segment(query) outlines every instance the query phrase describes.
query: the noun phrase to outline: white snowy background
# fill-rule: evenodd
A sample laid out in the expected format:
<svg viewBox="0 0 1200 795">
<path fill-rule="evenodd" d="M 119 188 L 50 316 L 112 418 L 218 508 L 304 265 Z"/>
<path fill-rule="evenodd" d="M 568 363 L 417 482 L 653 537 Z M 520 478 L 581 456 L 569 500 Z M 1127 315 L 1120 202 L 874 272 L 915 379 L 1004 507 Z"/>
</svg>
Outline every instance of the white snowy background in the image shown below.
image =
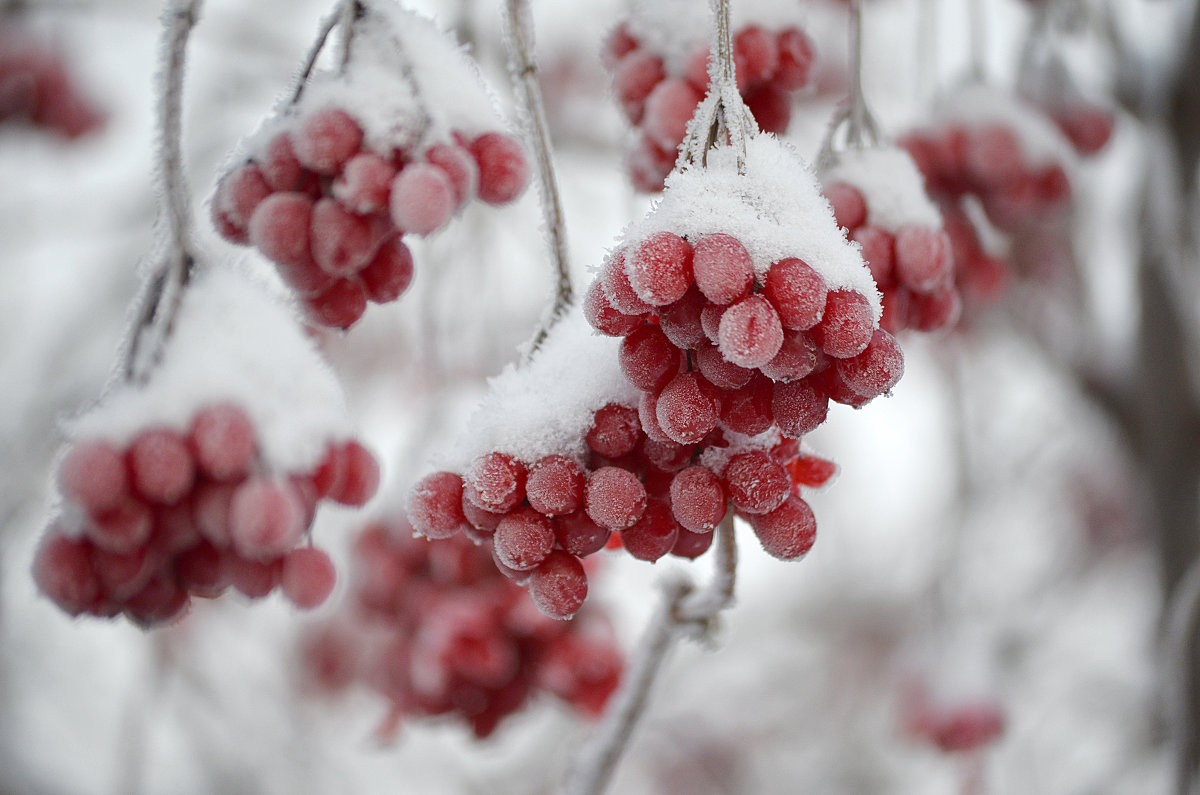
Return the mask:
<svg viewBox="0 0 1200 795">
<path fill-rule="evenodd" d="M 892 396 L 855 411 L 839 405 L 806 445 L 840 464 L 840 476 L 811 498 L 819 523 L 817 546 L 805 560 L 789 564 L 766 558 L 744 527 L 737 597 L 713 650 L 683 644 L 672 657 L 611 791 L 626 793 L 954 793 L 979 764 L 989 793 L 1116 793 L 1165 791 L 1170 772 L 1159 708 L 1158 580 L 1116 439 L 1061 374 L 1001 317 L 978 321 L 970 334 L 903 340 L 908 371 Z M 52 500 L 50 472 L 65 422 L 96 399 L 111 375 L 144 262 L 156 243 L 155 90 L 159 5 L 141 0 L 35 6 L 27 24 L 64 48 L 84 89 L 110 112 L 102 133 L 72 144 L 8 125 L 0 132 L 0 793 L 531 793 L 552 791 L 587 727 L 550 699 L 539 699 L 481 744 L 452 722 L 407 723 L 394 746 L 378 746 L 371 733 L 387 706 L 369 692 L 337 702 L 301 692 L 294 641 L 307 623 L 335 609 L 345 584 L 316 616 L 297 614 L 277 595 L 252 606 L 234 596 L 199 604 L 177 627 L 145 633 L 120 621 L 72 620 L 35 593 L 28 567 Z M 384 487 L 364 512 L 322 508 L 315 537 L 345 562 L 348 541 L 367 516 L 394 510 L 433 456 L 452 448 L 485 387 L 532 334 L 553 285 L 533 190 L 511 208 L 476 207 L 416 249 L 416 284 L 397 304 L 372 308 L 350 334 L 325 336 L 321 345 L 342 382 L 355 427 L 384 464 Z M 602 37 L 627 5 L 617 0 L 533 3 L 577 288 L 581 290 L 623 229 L 650 205 L 627 187 L 621 167 L 625 128 L 607 93 L 598 55 Z M 206 255 L 262 267 L 208 230 L 205 203 L 225 159 L 286 91 L 329 3 L 304 0 L 209 0 L 193 39 L 185 95 L 184 146 Z M 1078 253 L 1115 349 L 1130 318 L 1122 290 L 1132 219 L 1126 203 L 1137 163 L 1131 131 L 1121 123 L 1111 150 L 1079 178 L 1092 187 Z M 882 0 L 869 4 L 866 89 L 886 129 L 919 122 L 932 95 L 910 0 Z M 903 734 L 898 700 L 911 677 L 923 679 L 940 699 L 993 698 L 1008 715 L 1005 735 L 976 759 L 948 755 Z M 610 608 L 623 645 L 631 649 L 657 596 L 653 581 L 676 561 L 648 565 L 614 553 L 589 597 Z M 497 2 L 413 2 L 466 34 L 507 109 Z M 1008 81 L 1023 12 L 1017 3 L 989 2 L 994 28 L 988 56 L 998 82 Z M 844 57 L 844 35 L 833 6 L 795 4 L 825 58 Z M 965 63 L 960 2 L 942 17 L 937 73 L 946 85 Z M 796 148 L 814 155 L 832 104 L 814 99 L 793 124 Z M 1149 33 L 1170 12 L 1146 2 Z M 706 14 L 703 0 L 691 0 L 689 14 Z"/>
</svg>

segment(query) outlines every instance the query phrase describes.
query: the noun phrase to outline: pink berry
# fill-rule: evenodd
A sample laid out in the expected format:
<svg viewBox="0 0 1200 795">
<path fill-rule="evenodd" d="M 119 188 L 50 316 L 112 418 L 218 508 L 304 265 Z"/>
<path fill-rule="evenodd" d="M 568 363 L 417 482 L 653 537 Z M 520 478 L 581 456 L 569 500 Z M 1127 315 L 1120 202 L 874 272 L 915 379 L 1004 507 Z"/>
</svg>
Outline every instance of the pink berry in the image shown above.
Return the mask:
<svg viewBox="0 0 1200 795">
<path fill-rule="evenodd" d="M 257 453 L 256 434 L 251 420 L 239 406 L 231 403 L 220 403 L 201 408 L 194 417 L 188 432 L 188 444 L 198 469 L 204 476 L 217 481 L 227 481 L 242 478 L 248 474 Z"/>
<path fill-rule="evenodd" d="M 119 450 L 110 443 L 97 440 L 77 443 L 68 452 L 60 464 L 57 475 L 58 484 L 65 498 L 75 503 L 92 515 L 98 515 L 115 508 L 123 502 L 127 495 L 129 486 L 124 458 Z"/>
<path fill-rule="evenodd" d="M 696 465 L 680 470 L 671 481 L 670 490 L 671 509 L 675 518 L 684 528 L 697 533 L 710 533 L 726 514 L 727 502 L 723 486 L 716 474 L 706 467 Z"/>
<path fill-rule="evenodd" d="M 633 451 L 643 436 L 636 409 L 611 403 L 594 412 L 592 425 L 586 435 L 586 441 L 590 449 L 597 454 L 610 459 L 617 459 Z"/>
<path fill-rule="evenodd" d="M 789 28 L 780 32 L 777 37 L 778 51 L 778 64 L 774 77 L 775 83 L 784 90 L 793 91 L 803 88 L 809 83 L 814 53 L 814 49 L 811 39 L 802 31 L 796 28 Z"/>
<path fill-rule="evenodd" d="M 313 257 L 320 268 L 333 276 L 344 277 L 352 276 L 370 261 L 376 250 L 377 238 L 371 223 L 367 218 L 349 212 L 333 199 L 323 198 L 315 203 L 311 217 L 310 237 Z"/>
<path fill-rule="evenodd" d="M 542 562 L 553 548 L 555 541 L 554 529 L 549 519 L 531 508 L 523 506 L 512 511 L 499 522 L 494 532 L 494 552 L 498 560 L 510 568 L 519 571 L 526 571 L 532 569 Z"/>
<path fill-rule="evenodd" d="M 895 240 L 896 273 L 901 283 L 918 293 L 929 293 L 941 286 L 948 284 L 952 277 L 953 262 L 949 239 L 943 231 L 921 226 L 906 226 L 898 231 Z"/>
<path fill-rule="evenodd" d="M 708 303 L 704 296 L 693 286 L 677 301 L 661 309 L 659 315 L 659 327 L 673 344 L 682 350 L 693 350 L 707 343 L 701 320 L 701 312 Z"/>
<path fill-rule="evenodd" d="M 238 484 L 203 482 L 196 487 L 192 504 L 192 517 L 196 528 L 200 535 L 217 547 L 226 547 L 231 544 L 230 529 L 230 513 L 233 496 Z"/>
<path fill-rule="evenodd" d="M 286 553 L 299 541 L 304 532 L 304 509 L 290 486 L 266 479 L 250 479 L 234 491 L 230 508 L 230 526 L 232 543 L 239 554 L 260 561 L 267 561 Z"/>
<path fill-rule="evenodd" d="M 304 180 L 304 170 L 296 156 L 290 134 L 285 131 L 273 137 L 266 147 L 264 156 L 259 162 L 259 166 L 266 181 L 272 192 L 287 192 L 301 190 Z"/>
<path fill-rule="evenodd" d="M 280 587 L 285 596 L 297 607 L 307 610 L 312 609 L 324 603 L 333 591 L 337 577 L 334 565 L 328 554 L 322 550 L 310 547 L 303 547 L 292 550 L 284 557 L 280 574 Z"/>
<path fill-rule="evenodd" d="M 393 182 L 389 205 L 391 218 L 399 229 L 426 237 L 440 229 L 449 221 L 456 207 L 454 187 L 445 171 L 429 163 L 412 163 L 402 169 Z"/>
<path fill-rule="evenodd" d="M 337 453 L 341 460 L 342 475 L 336 488 L 328 493 L 329 498 L 341 504 L 356 507 L 364 505 L 377 491 L 381 477 L 380 468 L 372 454 L 359 442 L 352 440 L 342 444 Z"/>
<path fill-rule="evenodd" d="M 175 558 L 173 566 L 180 586 L 191 594 L 207 598 L 214 598 L 220 595 L 229 585 L 227 573 L 224 566 L 221 552 L 209 542 L 202 542 L 185 551 Z"/>
<path fill-rule="evenodd" d="M 137 436 L 130 445 L 128 456 L 129 467 L 135 490 L 147 499 L 159 504 L 168 505 L 176 503 L 191 490 L 195 477 L 195 465 L 185 439 L 173 430 L 159 428 L 144 431 Z"/>
<path fill-rule="evenodd" d="M 812 328 L 821 320 L 827 300 L 827 291 L 823 278 L 808 265 L 799 259 L 789 258 L 773 264 L 768 272 L 763 293 L 778 314 L 781 323 L 784 328 L 796 330 L 806 330 Z"/>
<path fill-rule="evenodd" d="M 604 548 L 610 537 L 611 531 L 597 524 L 581 509 L 573 514 L 557 517 L 554 521 L 556 543 L 561 549 L 579 557 L 590 555 Z"/>
<path fill-rule="evenodd" d="M 851 358 L 837 360 L 835 366 L 841 381 L 864 398 L 873 398 L 889 391 L 901 378 L 904 368 L 903 354 L 894 338 L 885 331 L 878 329 L 873 334 L 871 341 L 863 352 Z"/>
<path fill-rule="evenodd" d="M 676 148 L 662 148 L 648 135 L 642 134 L 626 155 L 625 164 L 632 184 L 635 189 L 642 192 L 653 193 L 663 190 L 666 178 L 673 170 L 679 153 Z"/>
<path fill-rule="evenodd" d="M 626 266 L 630 282 L 640 299 L 654 306 L 665 306 L 682 298 L 693 280 L 692 248 L 683 238 L 668 232 L 657 232 L 642 241 L 626 255 Z"/>
<path fill-rule="evenodd" d="M 677 374 L 663 388 L 656 398 L 656 416 L 660 427 L 669 438 L 681 444 L 696 444 L 715 428 L 720 417 L 720 404 L 703 389 L 696 374 L 687 372 Z"/>
<path fill-rule="evenodd" d="M 909 320 L 911 327 L 921 331 L 932 331 L 953 326 L 961 314 L 962 304 L 958 289 L 952 284 L 948 284 L 928 294 L 914 294 L 910 296 Z"/>
<path fill-rule="evenodd" d="M 154 514 L 145 503 L 135 497 L 128 497 L 114 509 L 94 518 L 85 527 L 86 535 L 99 547 L 117 553 L 128 553 L 142 546 L 149 540 L 154 528 Z"/>
<path fill-rule="evenodd" d="M 332 328 L 347 329 L 359 320 L 366 309 L 367 303 L 366 293 L 361 285 L 348 279 L 338 279 L 325 291 L 313 297 L 306 299 L 304 303 L 309 318 L 316 324 Z"/>
<path fill-rule="evenodd" d="M 625 336 L 640 327 L 644 321 L 642 315 L 626 315 L 615 308 L 604 291 L 601 279 L 596 279 L 589 287 L 584 297 L 583 310 L 585 317 L 593 328 L 609 336 Z"/>
<path fill-rule="evenodd" d="M 505 204 L 517 198 L 525 188 L 529 177 L 529 165 L 521 145 L 513 138 L 502 133 L 491 132 L 481 135 L 471 143 L 470 150 L 479 170 L 478 196 L 487 204 Z"/>
<path fill-rule="evenodd" d="M 747 513 L 754 514 L 765 514 L 777 508 L 786 498 L 790 490 L 790 480 L 785 469 L 764 450 L 751 450 L 731 457 L 725 467 L 722 476 L 728 497 L 734 506 Z"/>
<path fill-rule="evenodd" d="M 265 597 L 279 584 L 281 568 L 276 560 L 261 561 L 242 557 L 229 552 L 224 558 L 223 564 L 226 575 L 229 579 L 230 585 L 247 598 L 256 599 Z"/>
<path fill-rule="evenodd" d="M 502 513 L 512 510 L 524 500 L 526 495 L 526 468 L 523 463 L 512 456 L 498 452 L 491 452 L 476 458 L 464 475 L 464 497 L 480 507 L 493 512 Z"/>
<path fill-rule="evenodd" d="M 643 391 L 658 391 L 680 370 L 683 360 L 683 353 L 674 346 L 658 326 L 644 325 L 624 338 L 620 346 L 619 361 L 622 372 L 631 384 Z"/>
<path fill-rule="evenodd" d="M 214 209 L 224 215 L 235 227 L 246 230 L 254 211 L 261 202 L 273 192 L 258 164 L 245 163 L 223 179 L 218 187 L 214 200 Z"/>
<path fill-rule="evenodd" d="M 771 79 L 779 65 L 780 54 L 777 38 L 758 25 L 750 25 L 738 32 L 733 39 L 734 54 L 737 59 L 738 80 L 748 85 L 755 85 Z"/>
<path fill-rule="evenodd" d="M 387 159 L 373 152 L 366 151 L 355 155 L 347 162 L 332 184 L 331 191 L 334 198 L 349 211 L 361 215 L 365 215 L 379 211 L 387 207 L 392 183 L 396 175 L 396 169 Z"/>
<path fill-rule="evenodd" d="M 703 95 L 684 79 L 678 78 L 667 78 L 656 85 L 646 98 L 641 126 L 643 130 L 656 144 L 664 149 L 671 149 L 677 147 L 684 137 L 688 123 Z"/>
<path fill-rule="evenodd" d="M 538 610 L 551 618 L 566 619 L 574 615 L 585 601 L 588 589 L 586 572 L 578 558 L 562 550 L 555 550 L 534 570 L 529 580 L 530 595 Z"/>
<path fill-rule="evenodd" d="M 737 238 L 723 233 L 702 236 L 695 244 L 693 255 L 693 270 L 696 285 L 705 298 L 715 304 L 726 305 L 746 295 L 753 283 L 753 263 L 749 253 Z"/>
<path fill-rule="evenodd" d="M 794 438 L 798 438 L 813 431 L 825 421 L 828 410 L 828 397 L 807 379 L 786 383 L 776 383 L 773 388 L 772 409 L 776 424 L 784 435 Z"/>
<path fill-rule="evenodd" d="M 640 316 L 650 311 L 652 307 L 639 297 L 632 286 L 625 266 L 626 250 L 622 249 L 615 251 L 605 264 L 600 279 L 605 293 L 613 307 L 623 314 L 634 316 Z"/>
<path fill-rule="evenodd" d="M 659 500 L 651 500 L 647 504 L 641 517 L 635 524 L 622 530 L 620 535 L 623 546 L 634 558 L 650 562 L 656 561 L 671 551 L 677 539 L 680 527 L 667 504 Z"/>
<path fill-rule="evenodd" d="M 969 176 L 979 187 L 989 190 L 997 189 L 1009 184 L 1024 171 L 1021 144 L 1012 130 L 1002 124 L 993 124 L 971 131 L 967 139 L 964 155 L 964 165 Z"/>
<path fill-rule="evenodd" d="M 425 154 L 425 159 L 442 170 L 449 180 L 453 189 L 453 196 L 456 210 L 476 195 L 479 181 L 479 168 L 469 152 L 459 146 L 449 143 L 439 143 L 430 147 Z"/>
<path fill-rule="evenodd" d="M 814 515 L 809 505 L 799 497 L 791 495 L 781 505 L 768 513 L 751 517 L 751 526 L 766 552 L 776 558 L 783 560 L 795 560 L 804 556 L 811 548 L 815 540 L 816 530 L 816 523 Z"/>
<path fill-rule="evenodd" d="M 128 618 L 143 628 L 148 628 L 171 622 L 182 616 L 188 607 L 190 602 L 187 592 L 180 588 L 174 579 L 164 574 L 153 578 L 137 593 L 125 601 L 124 612 Z"/>
<path fill-rule="evenodd" d="M 831 205 L 838 225 L 851 232 L 866 222 L 867 216 L 866 200 L 858 188 L 846 182 L 834 182 L 824 188 L 823 192 Z"/>
<path fill-rule="evenodd" d="M 585 489 L 585 509 L 589 517 L 602 527 L 612 530 L 619 530 L 632 525 L 640 518 L 646 506 L 647 496 L 643 485 L 634 474 L 624 469 L 610 466 L 596 469 L 588 479 Z"/>
<path fill-rule="evenodd" d="M 294 136 L 293 147 L 297 158 L 304 167 L 323 175 L 334 175 L 358 152 L 363 140 L 363 132 L 356 120 L 345 111 L 334 108 L 327 108 L 310 115 L 300 125 Z"/>
<path fill-rule="evenodd" d="M 621 22 L 605 38 L 601 55 L 605 67 L 610 69 L 624 56 L 634 50 L 639 49 L 637 39 L 630 34 L 627 27 L 627 23 Z"/>
<path fill-rule="evenodd" d="M 64 611 L 70 615 L 75 616 L 88 610 L 100 595 L 100 584 L 92 570 L 86 540 L 68 538 L 52 525 L 38 548 L 33 565 L 33 578 L 40 591 L 52 600 Z"/>
<path fill-rule="evenodd" d="M 408 504 L 408 516 L 416 533 L 434 539 L 448 538 L 463 530 L 467 520 L 463 511 L 463 481 L 458 475 L 451 472 L 437 472 L 422 479 L 411 491 Z"/>
<path fill-rule="evenodd" d="M 357 277 L 361 282 L 369 301 L 380 304 L 392 302 L 399 298 L 410 286 L 414 273 L 414 264 L 411 252 L 398 234 L 383 244 L 368 264 L 358 272 Z"/>
<path fill-rule="evenodd" d="M 783 330 L 779 315 L 769 301 L 760 295 L 752 295 L 727 308 L 721 318 L 718 335 L 718 347 L 726 360 L 742 367 L 756 368 L 768 362 L 778 353 L 783 341 Z"/>
<path fill-rule="evenodd" d="M 782 382 L 798 380 L 808 375 L 815 370 L 823 356 L 813 340 L 810 333 L 801 331 L 785 331 L 783 343 L 775 357 L 770 361 L 760 367 L 761 372 L 773 381 Z"/>
<path fill-rule="evenodd" d="M 634 50 L 620 59 L 613 70 L 613 90 L 627 117 L 633 124 L 641 124 L 647 99 L 656 86 L 660 84 L 666 76 L 662 60 L 646 50 Z"/>
<path fill-rule="evenodd" d="M 885 230 L 872 226 L 862 226 L 851 233 L 851 239 L 860 244 L 862 258 L 867 265 L 876 284 L 881 290 L 889 288 L 896 282 L 895 265 L 895 238 Z"/>
<path fill-rule="evenodd" d="M 294 269 L 303 268 L 313 262 L 310 246 L 310 228 L 314 201 L 304 193 L 274 193 L 259 203 L 250 219 L 248 230 L 251 242 L 268 258 L 279 265 Z"/>
<path fill-rule="evenodd" d="M 814 327 L 812 333 L 814 341 L 828 355 L 835 358 L 849 358 L 862 352 L 870 341 L 875 328 L 870 306 L 865 296 L 853 290 L 837 290 L 829 292 L 822 321 Z"/>
<path fill-rule="evenodd" d="M 585 475 L 577 463 L 571 459 L 561 455 L 550 455 L 539 460 L 530 467 L 526 483 L 526 492 L 529 505 L 544 516 L 552 517 L 574 513 L 582 504 Z"/>
</svg>

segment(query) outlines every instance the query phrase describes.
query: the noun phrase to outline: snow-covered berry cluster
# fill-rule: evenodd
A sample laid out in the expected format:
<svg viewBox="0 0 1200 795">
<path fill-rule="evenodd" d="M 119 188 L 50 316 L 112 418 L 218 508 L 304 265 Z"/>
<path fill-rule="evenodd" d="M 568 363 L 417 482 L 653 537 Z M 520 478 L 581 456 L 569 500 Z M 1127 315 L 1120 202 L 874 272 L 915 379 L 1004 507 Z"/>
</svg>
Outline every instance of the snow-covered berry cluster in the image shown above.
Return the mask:
<svg viewBox="0 0 1200 795">
<path fill-rule="evenodd" d="M 105 114 L 80 92 L 60 55 L 35 38 L 32 34 L 9 24 L 0 25 L 0 123 L 8 121 L 24 121 L 73 139 L 94 131 L 104 123 Z"/>
<path fill-rule="evenodd" d="M 496 130 L 489 99 L 464 55 L 425 19 L 379 3 L 356 22 L 348 59 L 340 73 L 314 76 L 297 101 L 289 105 L 244 144 L 241 160 L 219 183 L 212 205 L 214 223 L 226 240 L 253 245 L 275 265 L 281 277 L 301 299 L 312 323 L 345 330 L 361 317 L 369 302 L 386 303 L 396 300 L 410 285 L 415 265 L 404 235 L 428 236 L 440 230 L 473 199 L 496 205 L 511 202 L 524 190 L 530 170 L 522 147 L 513 137 Z"/>
<path fill-rule="evenodd" d="M 626 160 L 629 174 L 635 188 L 648 192 L 661 192 L 665 179 L 675 165 L 678 148 L 696 106 L 709 89 L 709 38 L 704 14 L 696 15 L 693 6 L 676 3 L 641 3 L 629 19 L 621 23 L 608 35 L 602 57 L 611 74 L 612 90 L 626 118 L 636 129 L 636 141 Z M 738 90 L 763 131 L 782 134 L 787 130 L 792 114 L 792 94 L 809 85 L 814 56 L 813 42 L 801 28 L 792 24 L 774 27 L 747 20 L 733 32 L 733 50 Z M 703 25 L 688 24 L 697 15 Z"/>
<path fill-rule="evenodd" d="M 625 665 L 608 622 L 599 613 L 584 611 L 571 622 L 553 621 L 533 610 L 520 588 L 496 570 L 486 545 L 477 545 L 463 536 L 428 542 L 413 537 L 413 528 L 402 518 L 370 524 L 356 540 L 348 609 L 310 634 L 304 644 L 304 663 L 310 679 L 322 690 L 338 691 L 358 681 L 381 694 L 391 703 L 391 713 L 382 733 L 390 734 L 401 719 L 450 715 L 468 724 L 476 737 L 488 737 L 503 719 L 521 708 L 541 690 L 551 693 L 585 716 L 598 717 L 620 680 Z"/>
<path fill-rule="evenodd" d="M 144 384 L 123 383 L 67 428 L 69 444 L 56 473 L 61 502 L 34 560 L 34 577 L 41 590 L 70 615 L 125 616 L 146 627 L 178 618 L 193 595 L 211 599 L 231 586 L 250 598 L 262 597 L 278 587 L 300 608 L 322 604 L 334 586 L 335 572 L 327 554 L 304 543 L 321 499 L 354 506 L 363 505 L 377 489 L 381 473 L 371 453 L 350 437 L 337 385 L 285 308 L 252 283 L 231 272 L 214 271 L 194 278 L 159 363 Z"/>
<path fill-rule="evenodd" d="M 954 261 L 950 238 L 942 228 L 942 215 L 926 195 L 922 177 L 905 151 L 892 148 L 851 149 L 838 155 L 836 162 L 823 173 L 824 193 L 831 203 L 837 222 L 861 248 L 863 256 L 882 295 L 883 311 L 880 326 L 893 334 L 908 328 L 930 331 L 952 326 L 961 312 L 961 302 L 954 280 Z"/>
</svg>

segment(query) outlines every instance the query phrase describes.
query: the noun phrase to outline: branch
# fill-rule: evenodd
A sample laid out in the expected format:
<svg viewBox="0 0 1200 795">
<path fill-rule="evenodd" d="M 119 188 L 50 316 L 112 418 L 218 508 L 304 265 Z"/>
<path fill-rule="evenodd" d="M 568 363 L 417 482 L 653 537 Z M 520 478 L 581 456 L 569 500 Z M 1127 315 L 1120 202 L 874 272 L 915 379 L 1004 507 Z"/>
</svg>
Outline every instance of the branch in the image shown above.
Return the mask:
<svg viewBox="0 0 1200 795">
<path fill-rule="evenodd" d="M 169 334 L 195 265 L 188 243 L 191 211 L 182 153 L 182 94 L 187 40 L 197 21 L 202 0 L 172 0 L 163 15 L 165 64 L 159 107 L 159 165 L 161 169 L 167 252 L 159 272 L 155 273 L 143 296 L 125 358 L 124 373 L 127 380 L 143 382 L 160 357 L 162 348 Z"/>
<path fill-rule="evenodd" d="M 555 299 L 551 309 L 529 348 L 529 355 L 536 351 L 544 341 L 550 329 L 574 301 L 565 233 L 565 226 L 550 147 L 548 127 L 533 54 L 533 34 L 529 11 L 525 0 L 505 0 L 505 43 L 509 58 L 509 66 L 527 143 L 533 151 L 538 174 L 540 203 L 549 240 L 551 255 L 556 277 Z"/>
<path fill-rule="evenodd" d="M 306 56 L 296 81 L 295 87 L 289 105 L 295 105 L 301 97 L 318 59 L 327 42 L 329 36 L 333 29 L 338 23 L 342 15 L 341 4 L 339 0 L 339 5 L 322 21 L 317 37 Z"/>
<path fill-rule="evenodd" d="M 733 522 L 733 511 L 729 512 L 715 531 L 718 535 L 717 568 L 713 579 L 706 589 L 697 592 L 687 578 L 676 578 L 663 583 L 663 600 L 648 626 L 626 676 L 595 733 L 579 752 L 564 791 L 569 795 L 600 795 L 606 788 L 637 724 L 646 708 L 650 690 L 674 641 L 684 633 L 701 639 L 710 633 L 715 619 L 732 602 L 736 576 L 737 554 Z"/>
</svg>

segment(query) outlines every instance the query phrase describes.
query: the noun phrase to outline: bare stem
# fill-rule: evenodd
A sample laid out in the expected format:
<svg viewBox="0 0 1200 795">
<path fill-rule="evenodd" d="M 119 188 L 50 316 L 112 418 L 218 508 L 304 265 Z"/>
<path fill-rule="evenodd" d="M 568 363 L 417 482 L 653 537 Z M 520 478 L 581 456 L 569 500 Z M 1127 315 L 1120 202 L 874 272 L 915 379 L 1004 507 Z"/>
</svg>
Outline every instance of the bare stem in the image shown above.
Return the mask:
<svg viewBox="0 0 1200 795">
<path fill-rule="evenodd" d="M 845 147 L 860 149 L 878 146 L 882 138 L 875 120 L 867 104 L 862 84 L 863 68 L 862 40 L 863 18 L 862 0 L 852 0 L 849 15 L 849 38 L 850 82 L 849 92 L 846 102 L 832 118 L 826 135 L 819 150 L 817 160 L 818 170 L 826 170 L 834 164 L 840 151 Z M 845 135 L 844 144 L 838 142 L 844 129 Z"/>
<path fill-rule="evenodd" d="M 550 311 L 530 346 L 530 354 L 539 348 L 553 325 L 575 300 L 571 281 L 564 220 L 551 152 L 549 132 L 541 92 L 537 80 L 537 67 L 533 52 L 533 34 L 529 10 L 525 0 L 506 0 L 505 38 L 510 70 L 523 124 L 526 142 L 533 151 L 537 168 L 540 202 L 556 278 L 555 299 Z"/>
<path fill-rule="evenodd" d="M 349 60 L 351 43 L 354 33 L 354 25 L 357 19 L 363 15 L 364 11 L 360 0 L 342 0 L 339 12 L 341 59 L 341 64 L 344 69 Z"/>
<path fill-rule="evenodd" d="M 306 56 L 297 80 L 290 102 L 293 105 L 297 103 L 301 97 L 318 59 L 328 40 L 329 35 L 342 17 L 342 7 L 341 0 L 339 0 L 339 4 L 322 22 L 317 37 Z"/>
<path fill-rule="evenodd" d="M 974 80 L 982 82 L 986 76 L 986 43 L 987 25 L 985 17 L 984 0 L 968 0 L 967 7 L 971 58 L 970 75 Z"/>
<path fill-rule="evenodd" d="M 690 164 L 707 165 L 707 152 L 727 137 L 736 149 L 738 170 L 741 175 L 746 173 L 746 149 L 748 139 L 759 132 L 757 123 L 743 101 L 736 83 L 736 68 L 734 63 L 730 20 L 730 0 L 710 0 L 713 22 L 708 68 L 709 76 L 709 91 L 689 122 L 678 162 L 679 168 Z"/>
<path fill-rule="evenodd" d="M 708 587 L 698 592 L 687 578 L 671 579 L 663 584 L 663 598 L 645 632 L 624 680 L 594 734 L 579 752 L 564 791 L 569 795 L 598 795 L 605 791 L 639 721 L 646 709 L 651 689 L 670 649 L 679 636 L 686 634 L 703 638 L 709 633 L 718 614 L 732 602 L 736 576 L 737 554 L 732 515 L 730 511 L 717 529 L 717 570 Z"/>
<path fill-rule="evenodd" d="M 159 272 L 154 275 L 144 293 L 126 355 L 124 370 L 127 380 L 144 380 L 161 355 L 161 349 L 168 336 L 195 264 L 188 242 L 191 212 L 182 154 L 182 95 L 187 40 L 197 21 L 202 0 L 171 0 L 163 16 L 163 48 L 166 58 L 159 107 L 159 153 L 167 250 Z"/>
</svg>

